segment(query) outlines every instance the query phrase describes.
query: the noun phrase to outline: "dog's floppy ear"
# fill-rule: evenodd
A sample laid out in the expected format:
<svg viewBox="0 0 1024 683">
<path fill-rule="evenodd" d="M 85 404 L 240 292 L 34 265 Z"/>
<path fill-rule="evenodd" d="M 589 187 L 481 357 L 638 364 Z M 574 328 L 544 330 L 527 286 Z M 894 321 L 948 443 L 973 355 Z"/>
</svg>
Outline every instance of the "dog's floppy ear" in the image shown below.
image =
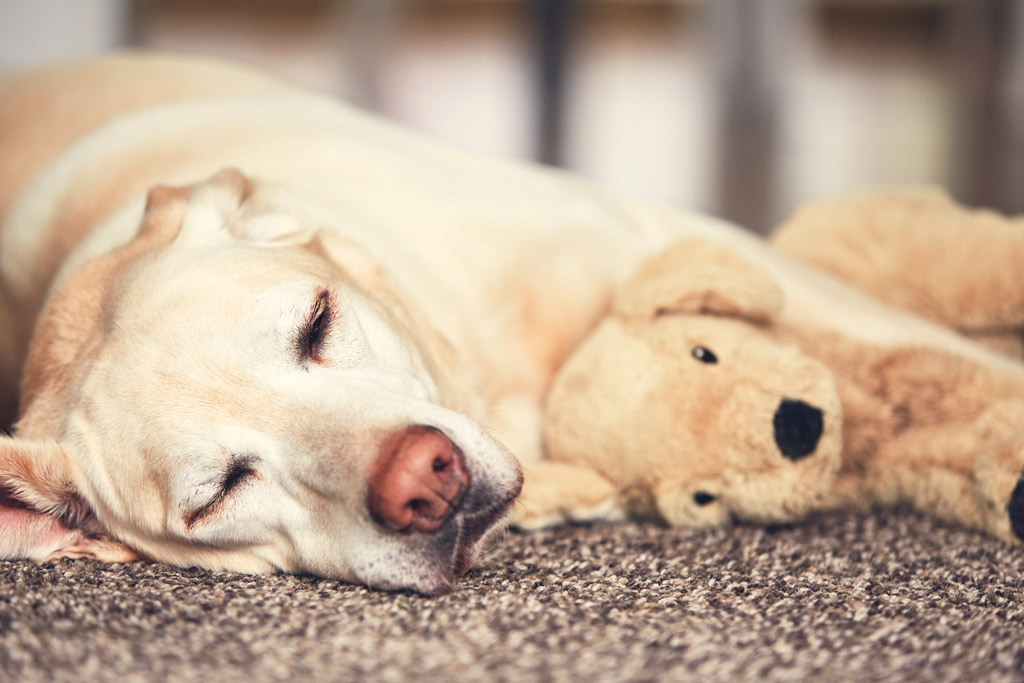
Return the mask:
<svg viewBox="0 0 1024 683">
<path fill-rule="evenodd" d="M 298 219 L 252 201 L 254 190 L 253 182 L 237 168 L 225 168 L 205 180 L 192 185 L 179 187 L 160 185 L 152 187 L 147 194 L 144 217 L 137 237 L 184 244 L 207 244 L 235 239 L 263 245 L 297 245 L 309 243 L 315 237 L 315 227 L 304 224 Z"/>
<path fill-rule="evenodd" d="M 199 241 L 203 235 L 216 234 L 225 230 L 231 219 L 252 192 L 252 184 L 238 169 L 228 168 L 220 171 L 205 181 L 186 186 L 155 185 L 147 193 L 143 219 L 136 238 L 167 242 L 177 239 Z"/>
<path fill-rule="evenodd" d="M 158 185 L 148 190 L 142 223 L 138 231 L 134 242 L 148 246 L 172 241 L 180 232 L 188 203 L 191 187 L 177 187 Z M 133 243 L 134 249 L 139 246 Z"/>
<path fill-rule="evenodd" d="M 43 442 L 0 436 L 0 559 L 29 559 L 41 561 L 63 557 L 91 557 L 106 561 L 128 561 L 138 558 L 132 550 L 106 536 L 100 524 L 83 500 L 78 496 L 68 474 L 68 462 L 64 452 L 56 442 Z"/>
<path fill-rule="evenodd" d="M 198 242 L 202 243 L 232 235 L 231 227 L 240 211 L 254 190 L 251 181 L 237 169 L 225 168 L 208 179 L 189 188 L 187 204 L 177 241 Z M 150 198 L 154 194 L 151 189 Z"/>
<path fill-rule="evenodd" d="M 674 243 L 659 254 L 644 263 L 619 291 L 613 303 L 613 312 L 623 318 L 646 320 L 669 314 L 705 314 L 737 317 L 759 323 L 769 322 L 781 309 L 783 304 L 783 291 L 770 274 L 727 248 L 701 239 L 685 239 Z"/>
</svg>

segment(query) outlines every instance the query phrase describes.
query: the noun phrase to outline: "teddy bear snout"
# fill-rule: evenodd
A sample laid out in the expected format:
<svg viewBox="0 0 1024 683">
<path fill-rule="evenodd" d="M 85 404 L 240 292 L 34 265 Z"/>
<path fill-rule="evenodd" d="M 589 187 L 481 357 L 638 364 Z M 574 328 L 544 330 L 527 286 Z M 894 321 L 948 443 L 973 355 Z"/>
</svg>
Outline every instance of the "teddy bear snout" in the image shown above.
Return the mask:
<svg viewBox="0 0 1024 683">
<path fill-rule="evenodd" d="M 823 411 L 803 401 L 785 398 L 781 400 L 773 418 L 774 438 L 779 449 L 786 458 L 795 461 L 809 455 L 815 451 L 823 431 Z"/>
</svg>

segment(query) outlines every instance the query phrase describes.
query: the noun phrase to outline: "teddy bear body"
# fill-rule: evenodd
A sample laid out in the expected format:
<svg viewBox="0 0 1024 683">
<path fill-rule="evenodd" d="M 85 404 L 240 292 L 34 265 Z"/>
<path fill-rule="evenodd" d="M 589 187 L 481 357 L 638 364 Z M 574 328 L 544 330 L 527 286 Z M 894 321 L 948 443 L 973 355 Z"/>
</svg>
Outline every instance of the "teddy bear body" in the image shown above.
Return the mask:
<svg viewBox="0 0 1024 683">
<path fill-rule="evenodd" d="M 876 348 L 837 338 L 822 330 L 790 330 L 789 339 L 832 370 L 843 412 L 841 459 L 837 479 L 820 506 L 833 507 L 907 503 L 934 516 L 987 530 L 1010 541 L 1024 533 L 1024 510 L 1017 509 L 1011 517 L 1009 508 L 1024 462 L 1024 387 L 1018 378 L 945 351 L 925 348 L 890 349 Z M 1024 495 L 1015 505 L 1024 505 Z M 1003 460 L 1009 467 L 999 470 Z"/>
<path fill-rule="evenodd" d="M 566 518 L 631 514 L 655 515 L 674 525 L 703 526 L 741 520 L 763 523 L 795 521 L 814 509 L 906 502 L 927 513 L 985 530 L 1010 542 L 1024 537 L 1024 368 L 971 343 L 921 336 L 920 319 L 890 312 L 884 306 L 850 310 L 845 326 L 827 323 L 844 317 L 843 300 L 827 315 L 804 315 L 791 285 L 735 249 L 700 238 L 681 240 L 645 264 L 619 292 L 607 316 L 562 367 L 549 394 L 545 417 L 546 461 L 529 468 L 519 523 L 528 526 Z M 1004 300 L 988 303 L 989 316 L 964 308 L 964 300 L 984 298 L 976 281 L 925 292 L 949 263 L 923 265 L 894 291 L 901 297 L 933 302 L 932 310 L 953 311 L 979 334 L 1011 350 L 1019 316 Z M 948 232 L 962 242 L 990 241 L 990 249 L 1007 249 L 992 233 L 1016 235 L 998 227 Z M 878 223 L 866 222 L 863 232 L 885 253 L 884 240 L 903 245 L 900 229 L 917 236 L 917 224 L 878 233 Z M 805 254 L 822 254 L 839 241 L 829 234 L 822 252 L 808 249 L 809 232 L 798 225 L 801 239 L 792 240 Z M 908 194 L 884 200 L 897 208 L 938 201 Z M 1009 287 L 1008 279 L 985 275 L 999 287 Z M 848 225 L 843 236 L 857 243 Z"/>
</svg>

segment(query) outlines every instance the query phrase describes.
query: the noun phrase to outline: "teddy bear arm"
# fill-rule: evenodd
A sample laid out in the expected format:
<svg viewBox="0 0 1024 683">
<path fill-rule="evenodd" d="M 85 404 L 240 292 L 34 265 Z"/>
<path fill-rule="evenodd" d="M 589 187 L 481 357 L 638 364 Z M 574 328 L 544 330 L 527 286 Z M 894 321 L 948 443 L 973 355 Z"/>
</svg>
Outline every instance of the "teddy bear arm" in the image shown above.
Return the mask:
<svg viewBox="0 0 1024 683">
<path fill-rule="evenodd" d="M 569 522 L 604 520 L 622 520 L 626 516 L 619 503 L 618 489 L 608 480 L 595 470 L 583 465 L 551 461 L 541 461 L 524 466 L 524 486 L 513 512 L 513 525 L 525 529 L 543 528 Z"/>
<path fill-rule="evenodd" d="M 985 528 L 976 500 L 973 471 L 960 469 L 939 461 L 906 463 L 897 458 L 889 460 L 882 458 L 860 478 L 855 476 L 841 477 L 837 486 L 837 494 L 845 496 L 842 502 L 854 507 L 872 504 L 889 505 L 907 504 L 926 514 L 962 525 L 977 528 Z"/>
<path fill-rule="evenodd" d="M 771 242 L 779 250 L 831 273 L 886 302 L 971 335 L 1002 336 L 1024 330 L 1024 289 L 1019 286 L 1019 268 L 1024 259 L 1024 222 L 987 211 L 968 210 L 938 191 L 905 190 L 874 193 L 804 206 L 775 232 Z"/>
<path fill-rule="evenodd" d="M 1019 543 L 1024 537 L 1024 484 L 1022 478 L 1024 467 L 1024 401 L 998 401 L 978 419 L 969 424 L 947 424 L 912 430 L 877 448 L 874 456 L 862 464 L 859 470 L 840 473 L 832 500 L 837 505 L 855 506 L 859 504 L 908 504 L 929 515 L 985 531 L 1006 541 Z"/>
</svg>

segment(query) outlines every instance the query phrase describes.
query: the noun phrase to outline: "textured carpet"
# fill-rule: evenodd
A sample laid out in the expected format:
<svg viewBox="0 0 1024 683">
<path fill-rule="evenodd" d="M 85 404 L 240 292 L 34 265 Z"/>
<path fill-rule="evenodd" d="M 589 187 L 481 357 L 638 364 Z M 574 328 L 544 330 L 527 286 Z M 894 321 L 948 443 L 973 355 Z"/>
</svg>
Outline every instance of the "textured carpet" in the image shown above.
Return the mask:
<svg viewBox="0 0 1024 683">
<path fill-rule="evenodd" d="M 287 680 L 702 680 L 1024 680 L 1024 550 L 904 512 L 824 515 L 799 526 L 776 529 L 670 530 L 644 525 L 598 526 L 509 535 L 481 568 L 471 572 L 452 595 L 436 598 L 378 592 L 312 577 L 280 576 L 258 577 L 147 564 L 105 566 L 88 560 L 41 565 L 23 562 L 0 563 L 0 680 L 242 681 Z"/>
</svg>

